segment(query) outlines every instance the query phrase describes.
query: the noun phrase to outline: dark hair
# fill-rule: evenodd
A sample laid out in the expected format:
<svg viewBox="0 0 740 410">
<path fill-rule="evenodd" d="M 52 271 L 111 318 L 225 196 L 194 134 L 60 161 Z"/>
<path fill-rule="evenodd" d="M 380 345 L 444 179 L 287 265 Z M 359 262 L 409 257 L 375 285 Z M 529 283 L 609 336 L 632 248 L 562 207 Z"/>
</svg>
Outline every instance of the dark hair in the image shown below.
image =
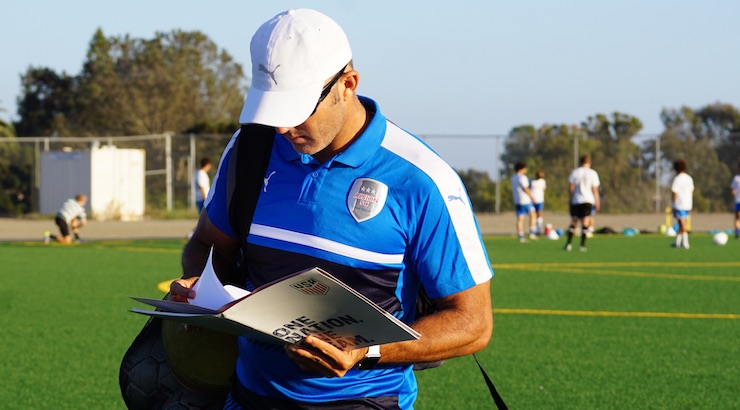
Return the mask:
<svg viewBox="0 0 740 410">
<path fill-rule="evenodd" d="M 579 164 L 582 165 L 586 164 L 591 162 L 590 156 L 586 154 L 584 156 L 583 154 L 580 158 Z"/>
<path fill-rule="evenodd" d="M 527 167 L 526 163 L 523 161 L 519 161 L 515 163 L 514 167 L 515 171 L 519 172 L 518 171 Z"/>
<path fill-rule="evenodd" d="M 540 170 L 537 170 L 535 174 L 535 176 L 537 179 L 544 178 L 545 174 L 544 171 Z"/>
<path fill-rule="evenodd" d="M 685 172 L 687 168 L 687 164 L 685 160 L 681 159 L 678 159 L 674 161 L 673 166 L 674 170 L 678 173 L 683 172 Z"/>
<path fill-rule="evenodd" d="M 202 157 L 200 161 L 200 167 L 202 168 L 206 166 L 207 165 L 211 164 L 211 160 L 209 158 L 205 157 Z"/>
</svg>

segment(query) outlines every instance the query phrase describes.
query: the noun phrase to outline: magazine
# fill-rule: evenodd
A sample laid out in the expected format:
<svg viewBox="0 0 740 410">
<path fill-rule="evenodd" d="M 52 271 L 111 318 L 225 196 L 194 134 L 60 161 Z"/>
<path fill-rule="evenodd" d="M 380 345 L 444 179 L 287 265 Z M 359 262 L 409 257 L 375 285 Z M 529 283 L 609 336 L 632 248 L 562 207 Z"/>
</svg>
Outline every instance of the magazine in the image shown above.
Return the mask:
<svg viewBox="0 0 740 410">
<path fill-rule="evenodd" d="M 137 301 L 156 307 L 157 311 L 134 308 L 132 312 L 178 321 L 201 327 L 238 335 L 245 335 L 258 340 L 279 343 L 299 343 L 307 334 L 312 334 L 344 351 L 379 344 L 418 339 L 420 334 L 358 292 L 320 268 L 315 268 L 295 273 L 250 292 L 230 285 L 223 285 L 213 270 L 212 249 L 200 279 L 194 287 L 197 296 L 187 302 L 181 302 L 133 297 Z"/>
</svg>

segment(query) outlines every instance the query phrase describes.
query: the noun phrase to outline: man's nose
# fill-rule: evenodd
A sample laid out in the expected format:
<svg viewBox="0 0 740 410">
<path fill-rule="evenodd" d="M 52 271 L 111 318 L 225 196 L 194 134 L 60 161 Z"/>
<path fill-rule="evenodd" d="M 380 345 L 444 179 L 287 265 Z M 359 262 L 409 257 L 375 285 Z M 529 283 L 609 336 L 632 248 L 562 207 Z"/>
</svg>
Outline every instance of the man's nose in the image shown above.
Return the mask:
<svg viewBox="0 0 740 410">
<path fill-rule="evenodd" d="M 276 131 L 280 134 L 285 134 L 291 129 L 289 128 L 288 128 L 276 127 Z"/>
</svg>

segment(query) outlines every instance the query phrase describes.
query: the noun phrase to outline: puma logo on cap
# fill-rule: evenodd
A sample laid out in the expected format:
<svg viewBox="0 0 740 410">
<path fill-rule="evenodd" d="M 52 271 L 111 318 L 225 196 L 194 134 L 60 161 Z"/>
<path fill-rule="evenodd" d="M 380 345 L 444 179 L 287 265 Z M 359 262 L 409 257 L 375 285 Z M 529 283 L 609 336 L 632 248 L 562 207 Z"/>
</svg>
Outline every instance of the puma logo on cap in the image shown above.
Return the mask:
<svg viewBox="0 0 740 410">
<path fill-rule="evenodd" d="M 258 70 L 267 74 L 268 74 L 275 84 L 276 85 L 278 84 L 276 80 L 275 81 L 274 72 L 281 66 L 279 65 L 278 65 L 271 71 L 266 68 L 263 64 L 259 64 L 258 69 Z"/>
</svg>

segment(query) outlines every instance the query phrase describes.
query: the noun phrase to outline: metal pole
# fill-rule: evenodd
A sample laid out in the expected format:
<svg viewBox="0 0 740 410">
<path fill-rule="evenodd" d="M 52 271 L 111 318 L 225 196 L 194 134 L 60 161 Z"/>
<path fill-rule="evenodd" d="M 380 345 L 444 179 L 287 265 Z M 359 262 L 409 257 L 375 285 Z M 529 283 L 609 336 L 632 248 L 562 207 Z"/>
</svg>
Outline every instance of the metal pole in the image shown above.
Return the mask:
<svg viewBox="0 0 740 410">
<path fill-rule="evenodd" d="M 660 135 L 656 135 L 655 152 L 655 170 L 656 186 L 655 195 L 656 199 L 655 206 L 655 212 L 660 214 L 661 210 L 661 198 L 660 191 L 661 169 L 661 163 L 660 140 Z"/>
<path fill-rule="evenodd" d="M 500 152 L 499 154 L 500 148 L 501 138 L 497 137 L 495 139 L 495 148 L 494 152 L 495 158 L 496 182 L 495 203 L 495 213 L 500 215 L 500 182 L 501 184 L 500 177 L 501 179 L 500 172 Z"/>
<path fill-rule="evenodd" d="M 33 188 L 31 192 L 32 198 L 31 204 L 32 210 L 36 212 L 40 212 L 40 184 L 41 176 L 40 153 L 40 147 L 38 141 L 34 141 L 34 167 L 33 184 Z"/>
<path fill-rule="evenodd" d="M 195 186 L 196 181 L 194 179 L 196 155 L 195 135 L 191 133 L 189 137 L 190 143 L 190 149 L 188 165 L 188 178 L 190 190 L 189 199 L 189 209 L 195 209 Z"/>
<path fill-rule="evenodd" d="M 165 136 L 165 147 L 166 187 L 166 203 L 167 211 L 172 211 L 173 203 L 172 180 L 173 180 L 172 163 L 172 152 L 171 141 L 172 135 L 168 132 Z"/>
<path fill-rule="evenodd" d="M 575 135 L 574 136 L 574 146 L 573 169 L 577 168 L 579 165 L 579 159 L 578 161 L 579 155 L 579 135 L 577 134 Z"/>
</svg>

